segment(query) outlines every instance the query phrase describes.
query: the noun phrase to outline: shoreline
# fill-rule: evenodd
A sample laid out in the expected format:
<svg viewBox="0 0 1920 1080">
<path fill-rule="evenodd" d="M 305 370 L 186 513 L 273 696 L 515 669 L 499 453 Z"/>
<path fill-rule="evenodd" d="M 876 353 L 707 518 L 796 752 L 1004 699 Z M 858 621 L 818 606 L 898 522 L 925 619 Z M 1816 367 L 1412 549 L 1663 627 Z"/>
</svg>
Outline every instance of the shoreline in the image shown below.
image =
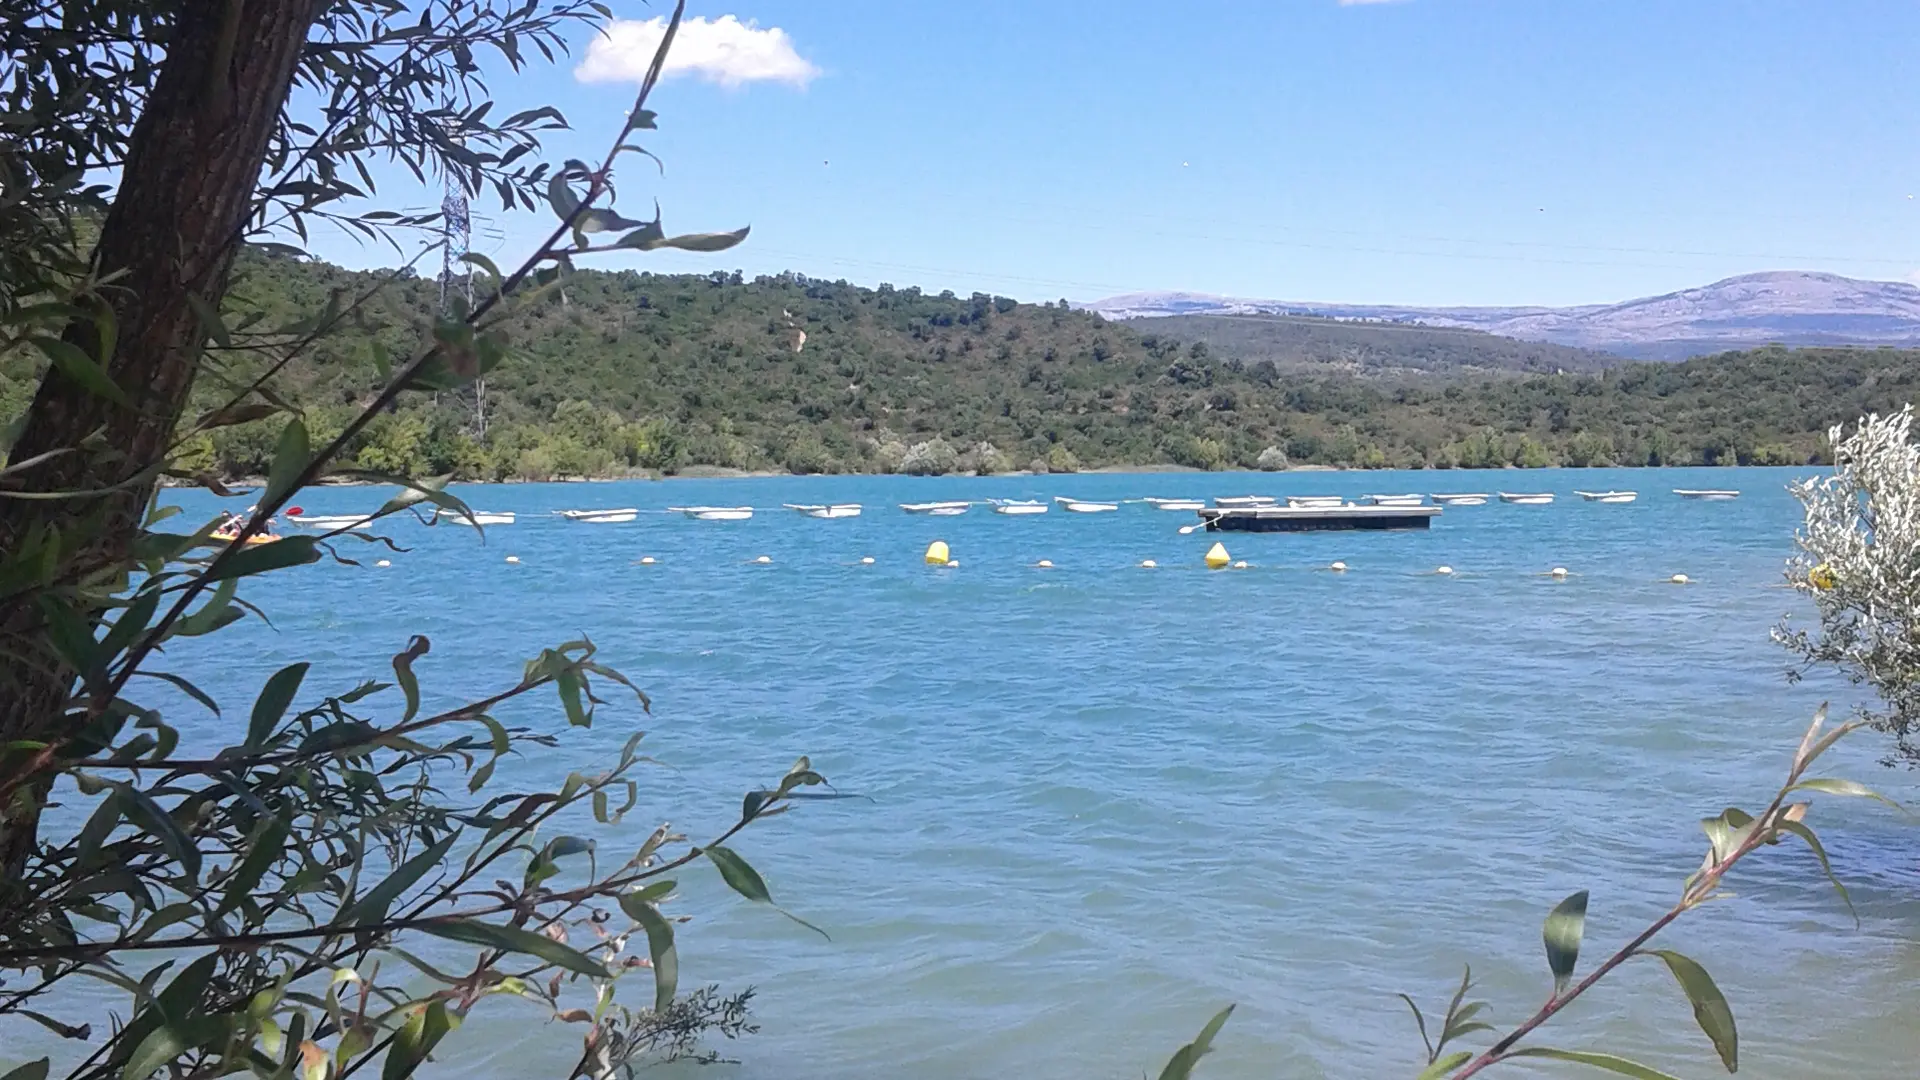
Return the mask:
<svg viewBox="0 0 1920 1080">
<path fill-rule="evenodd" d="M 1250 475 L 1274 477 L 1296 474 L 1352 473 L 1419 473 L 1436 475 L 1621 470 L 1636 471 L 1759 468 L 1803 468 L 1812 466 L 1609 465 L 1481 468 L 1376 469 L 1312 464 L 1281 470 L 1239 469 L 1209 470 L 1177 465 L 1107 465 L 1068 472 L 1017 470 L 989 473 L 958 471 L 939 474 L 877 473 L 795 473 L 777 470 L 745 470 L 716 466 L 693 466 L 671 474 L 642 471 L 616 476 L 562 476 L 541 480 L 514 478 L 502 480 L 454 480 L 452 484 L 511 485 L 559 483 L 570 484 L 598 484 L 635 481 L 664 482 L 682 480 L 763 479 L 814 479 L 862 477 L 973 478 L 1054 476 L 1143 475 Z M 309 488 L 395 486 L 382 481 L 319 478 Z M 267 478 L 256 476 L 221 478 L 221 483 L 236 490 L 264 487 Z M 195 481 L 163 476 L 159 488 L 205 488 Z"/>
</svg>

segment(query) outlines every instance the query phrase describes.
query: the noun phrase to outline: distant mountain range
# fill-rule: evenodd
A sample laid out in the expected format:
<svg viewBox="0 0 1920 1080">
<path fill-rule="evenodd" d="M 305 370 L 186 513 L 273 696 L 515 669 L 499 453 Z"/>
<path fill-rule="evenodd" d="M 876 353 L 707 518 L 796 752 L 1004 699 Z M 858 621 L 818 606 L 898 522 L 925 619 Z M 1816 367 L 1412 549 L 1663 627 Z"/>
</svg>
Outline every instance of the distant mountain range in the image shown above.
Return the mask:
<svg viewBox="0 0 1920 1080">
<path fill-rule="evenodd" d="M 1470 329 L 1523 340 L 1547 342 L 1641 359 L 1674 360 L 1713 352 L 1774 343 L 1797 345 L 1920 345 L 1920 287 L 1904 282 L 1870 281 L 1817 272 L 1773 271 L 1732 277 L 1706 286 L 1613 304 L 1570 307 L 1472 307 L 1436 308 L 1259 300 L 1180 292 L 1137 293 L 1112 297 L 1082 306 L 1112 320 L 1171 316 L 1274 314 L 1388 322 Z"/>
</svg>

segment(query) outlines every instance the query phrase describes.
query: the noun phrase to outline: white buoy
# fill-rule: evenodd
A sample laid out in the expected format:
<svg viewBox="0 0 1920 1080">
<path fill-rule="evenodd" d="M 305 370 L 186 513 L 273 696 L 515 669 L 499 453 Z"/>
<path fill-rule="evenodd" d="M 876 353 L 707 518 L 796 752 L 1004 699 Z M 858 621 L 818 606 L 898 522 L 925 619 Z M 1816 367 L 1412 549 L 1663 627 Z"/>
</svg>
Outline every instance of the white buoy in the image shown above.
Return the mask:
<svg viewBox="0 0 1920 1080">
<path fill-rule="evenodd" d="M 1250 564 L 1243 559 L 1232 564 L 1234 569 L 1248 569 Z"/>
<path fill-rule="evenodd" d="M 1050 560 L 1042 559 L 1035 563 L 1035 568 L 1048 569 L 1053 568 L 1053 564 Z"/>
<path fill-rule="evenodd" d="M 768 555 L 762 555 L 753 560 L 757 564 L 771 564 L 772 560 Z"/>
<path fill-rule="evenodd" d="M 871 565 L 875 563 L 875 558 L 868 556 L 870 557 L 863 557 L 861 561 L 862 565 Z"/>
<path fill-rule="evenodd" d="M 1144 560 L 1139 564 L 1141 568 L 1157 568 L 1157 562 L 1151 559 Z"/>
<path fill-rule="evenodd" d="M 1450 566 L 1446 565 L 1442 565 L 1435 571 L 1437 575 L 1448 576 L 1454 574 L 1454 569 Z"/>
<path fill-rule="evenodd" d="M 1205 522 L 1184 526 L 1178 529 L 1178 534 L 1183 536 L 1188 535 L 1205 527 Z"/>
<path fill-rule="evenodd" d="M 954 559 L 950 559 L 943 564 L 946 568 L 957 568 L 960 566 L 960 562 Z"/>
<path fill-rule="evenodd" d="M 1563 579 L 1567 577 L 1569 573 L 1566 568 L 1556 566 L 1549 571 L 1549 576 L 1558 579 Z"/>
<path fill-rule="evenodd" d="M 642 565 L 654 565 L 656 561 L 654 557 L 650 556 L 644 556 L 638 561 Z"/>
<path fill-rule="evenodd" d="M 521 560 L 516 556 L 509 555 L 505 557 L 505 562 L 509 564 L 519 564 Z"/>
<path fill-rule="evenodd" d="M 375 566 L 382 568 L 386 568 L 392 565 L 390 560 L 382 559 L 377 562 Z"/>
<path fill-rule="evenodd" d="M 1336 561 L 1331 563 L 1328 569 L 1335 572 L 1344 572 L 1348 570 L 1348 566 L 1342 561 Z"/>
<path fill-rule="evenodd" d="M 1670 577 L 1669 581 L 1674 584 L 1684 585 L 1690 583 L 1690 578 L 1685 573 L 1676 573 Z"/>
</svg>

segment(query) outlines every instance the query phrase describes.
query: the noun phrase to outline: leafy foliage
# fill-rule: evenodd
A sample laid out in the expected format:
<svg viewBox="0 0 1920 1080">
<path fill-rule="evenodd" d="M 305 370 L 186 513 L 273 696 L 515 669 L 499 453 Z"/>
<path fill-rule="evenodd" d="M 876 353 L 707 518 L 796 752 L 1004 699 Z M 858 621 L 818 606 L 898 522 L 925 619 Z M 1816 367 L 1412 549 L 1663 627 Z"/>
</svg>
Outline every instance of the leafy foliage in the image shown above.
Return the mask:
<svg viewBox="0 0 1920 1080">
<path fill-rule="evenodd" d="M 1811 602 L 1818 616 L 1817 629 L 1798 629 L 1784 621 L 1774 634 L 1805 665 L 1829 665 L 1877 692 L 1885 709 L 1867 714 L 1876 726 L 1895 737 L 1891 760 L 1920 766 L 1920 621 L 1920 445 L 1912 437 L 1913 410 L 1910 405 L 1894 413 L 1864 416 L 1851 432 L 1837 424 L 1828 435 L 1836 465 L 1831 474 L 1796 484 L 1791 488 L 1805 509 L 1804 525 L 1796 536 L 1799 552 L 1787 569 L 1787 582 Z"/>
</svg>

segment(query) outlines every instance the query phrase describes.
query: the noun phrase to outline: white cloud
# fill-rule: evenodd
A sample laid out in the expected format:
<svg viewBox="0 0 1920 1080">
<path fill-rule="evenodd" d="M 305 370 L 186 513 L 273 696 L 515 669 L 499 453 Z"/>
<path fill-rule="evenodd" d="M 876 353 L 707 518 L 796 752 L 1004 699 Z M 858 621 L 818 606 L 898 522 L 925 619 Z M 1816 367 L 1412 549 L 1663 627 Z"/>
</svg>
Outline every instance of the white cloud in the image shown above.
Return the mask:
<svg viewBox="0 0 1920 1080">
<path fill-rule="evenodd" d="M 689 75 L 733 89 L 751 82 L 780 82 L 803 88 L 821 71 L 797 53 L 789 35 L 779 27 L 760 28 L 755 22 L 726 14 L 715 19 L 696 17 L 682 21 L 666 61 L 662 77 Z M 615 19 L 590 45 L 583 61 L 575 70 L 576 78 L 584 82 L 641 82 L 666 30 L 666 19 L 658 17 L 646 21 Z"/>
</svg>

